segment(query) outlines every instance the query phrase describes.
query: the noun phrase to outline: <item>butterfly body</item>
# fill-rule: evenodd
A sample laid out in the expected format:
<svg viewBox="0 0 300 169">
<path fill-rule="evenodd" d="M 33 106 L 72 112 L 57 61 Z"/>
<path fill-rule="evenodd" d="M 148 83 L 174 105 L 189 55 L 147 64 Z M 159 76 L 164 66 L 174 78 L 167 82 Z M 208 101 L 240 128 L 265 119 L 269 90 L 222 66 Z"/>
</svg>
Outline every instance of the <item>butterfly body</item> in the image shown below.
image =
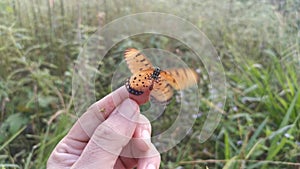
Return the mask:
<svg viewBox="0 0 300 169">
<path fill-rule="evenodd" d="M 156 67 L 151 76 L 151 78 L 154 78 L 152 79 L 157 80 L 159 77 L 161 70 L 159 67 Z"/>
<path fill-rule="evenodd" d="M 138 72 L 139 73 L 133 74 L 128 80 L 127 78 L 126 86 L 130 93 L 137 95 L 140 95 L 144 93 L 144 91 L 149 90 L 153 90 L 153 86 L 155 85 L 159 85 L 160 79 L 160 73 L 161 69 L 157 67 L 156 68 Z"/>
<path fill-rule="evenodd" d="M 147 91 L 151 92 L 151 96 L 155 98 L 157 101 L 162 103 L 167 102 L 172 99 L 173 93 L 173 89 L 180 90 L 190 86 L 196 83 L 197 77 L 196 73 L 190 69 L 184 68 L 175 69 L 171 70 L 162 70 L 158 67 L 154 67 L 148 59 L 137 50 L 132 48 L 126 50 L 124 56 L 130 70 L 133 74 L 126 82 L 125 85 L 129 93 L 136 95 L 140 95 Z"/>
</svg>

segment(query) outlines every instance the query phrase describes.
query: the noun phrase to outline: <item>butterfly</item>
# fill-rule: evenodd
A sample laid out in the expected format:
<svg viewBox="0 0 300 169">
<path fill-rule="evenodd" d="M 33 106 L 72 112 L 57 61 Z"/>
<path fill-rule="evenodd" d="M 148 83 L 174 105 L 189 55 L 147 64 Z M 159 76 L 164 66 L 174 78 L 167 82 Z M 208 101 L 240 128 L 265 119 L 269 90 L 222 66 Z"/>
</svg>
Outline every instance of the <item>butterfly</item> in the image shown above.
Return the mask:
<svg viewBox="0 0 300 169">
<path fill-rule="evenodd" d="M 128 48 L 130 49 L 125 50 L 124 55 L 125 60 L 130 70 L 133 75 L 125 81 L 125 85 L 129 93 L 136 95 L 141 95 L 147 90 L 151 91 L 150 96 L 160 103 L 168 103 L 172 98 L 173 94 L 173 90 L 181 90 L 191 86 L 197 83 L 198 76 L 197 76 L 196 72 L 190 69 L 186 68 L 178 68 L 174 69 L 162 70 L 158 67 L 154 67 L 151 63 L 146 56 L 136 49 L 132 48 Z"/>
</svg>

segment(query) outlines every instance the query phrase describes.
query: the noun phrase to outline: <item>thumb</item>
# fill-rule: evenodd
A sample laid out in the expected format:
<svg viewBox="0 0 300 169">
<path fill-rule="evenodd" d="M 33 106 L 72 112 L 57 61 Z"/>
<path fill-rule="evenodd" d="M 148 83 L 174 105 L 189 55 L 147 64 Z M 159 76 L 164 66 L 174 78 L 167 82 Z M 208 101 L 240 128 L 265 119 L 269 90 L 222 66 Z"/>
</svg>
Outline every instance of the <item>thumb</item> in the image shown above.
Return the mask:
<svg viewBox="0 0 300 169">
<path fill-rule="evenodd" d="M 124 146 L 128 144 L 128 143 L 132 137 L 136 127 L 139 116 L 139 108 L 138 104 L 134 101 L 130 99 L 126 99 L 121 103 L 103 123 L 98 126 L 78 160 L 74 165 L 75 168 L 100 168 L 113 168 L 115 163 L 121 152 Z"/>
</svg>

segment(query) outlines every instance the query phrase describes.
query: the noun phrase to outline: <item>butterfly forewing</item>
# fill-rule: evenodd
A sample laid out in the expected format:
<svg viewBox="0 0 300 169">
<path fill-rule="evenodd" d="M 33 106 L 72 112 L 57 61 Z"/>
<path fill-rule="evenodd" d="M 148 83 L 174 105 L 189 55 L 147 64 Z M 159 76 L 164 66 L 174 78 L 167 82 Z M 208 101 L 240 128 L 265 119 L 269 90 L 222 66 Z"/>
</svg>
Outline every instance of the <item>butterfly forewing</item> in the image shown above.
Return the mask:
<svg viewBox="0 0 300 169">
<path fill-rule="evenodd" d="M 140 71 L 149 69 L 153 69 L 153 66 L 149 60 L 139 51 L 135 49 L 131 48 L 126 50 L 124 56 L 127 64 L 132 74 L 134 74 Z"/>
</svg>

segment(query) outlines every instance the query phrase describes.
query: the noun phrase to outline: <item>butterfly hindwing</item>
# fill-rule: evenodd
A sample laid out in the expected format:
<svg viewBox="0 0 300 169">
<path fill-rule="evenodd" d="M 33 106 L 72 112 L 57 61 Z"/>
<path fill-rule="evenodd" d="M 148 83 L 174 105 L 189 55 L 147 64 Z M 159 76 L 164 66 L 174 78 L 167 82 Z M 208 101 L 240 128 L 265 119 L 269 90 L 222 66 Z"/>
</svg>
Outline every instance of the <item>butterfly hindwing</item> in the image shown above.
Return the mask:
<svg viewBox="0 0 300 169">
<path fill-rule="evenodd" d="M 132 94 L 139 93 L 141 93 L 147 90 L 149 90 L 149 88 L 152 84 L 153 83 L 150 77 L 153 72 L 153 69 L 146 69 L 148 70 L 143 70 L 136 73 L 131 76 L 128 81 L 126 85 L 127 89 L 131 91 Z"/>
<path fill-rule="evenodd" d="M 177 69 L 172 69 L 164 71 L 163 71 L 160 73 L 161 77 L 167 81 L 173 88 L 177 90 L 181 90 L 191 86 L 197 83 L 197 77 L 198 79 L 196 72 L 190 69 L 186 68 L 179 68 Z"/>
<path fill-rule="evenodd" d="M 154 84 L 153 90 L 151 91 L 151 95 L 157 102 L 162 103 L 168 103 L 172 98 L 173 94 L 173 90 L 171 86 L 165 81 L 161 81 L 159 82 Z"/>
<path fill-rule="evenodd" d="M 138 72 L 143 70 L 152 69 L 153 67 L 153 66 L 149 60 L 148 60 L 146 56 L 145 56 L 139 51 L 135 49 L 131 48 L 125 51 L 124 56 L 127 64 L 132 74 L 134 74 Z"/>
</svg>

